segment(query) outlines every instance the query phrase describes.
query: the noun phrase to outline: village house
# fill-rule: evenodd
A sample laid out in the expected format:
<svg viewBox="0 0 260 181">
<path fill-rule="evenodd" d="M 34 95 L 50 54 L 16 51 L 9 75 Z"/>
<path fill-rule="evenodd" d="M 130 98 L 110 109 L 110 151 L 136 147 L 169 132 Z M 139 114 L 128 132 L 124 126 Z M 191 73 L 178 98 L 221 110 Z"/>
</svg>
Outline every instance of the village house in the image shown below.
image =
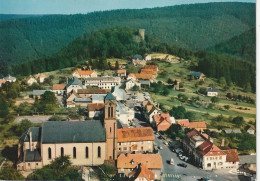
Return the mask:
<svg viewBox="0 0 260 181">
<path fill-rule="evenodd" d="M 190 78 L 188 79 L 194 79 L 202 81 L 206 80 L 205 79 L 205 75 L 203 73 L 199 72 L 191 72 L 188 77 Z"/>
<path fill-rule="evenodd" d="M 117 102 L 116 109 L 116 117 L 119 122 L 123 125 L 129 126 L 129 122 L 134 119 L 135 115 L 135 114 L 134 110 L 124 105 L 123 103 Z"/>
<path fill-rule="evenodd" d="M 110 89 L 115 86 L 120 86 L 121 84 L 121 78 L 119 77 L 113 77 L 106 76 L 102 77 L 98 77 L 86 78 L 85 81 L 85 87 L 89 86 L 93 87 L 97 87 L 103 89 Z"/>
<path fill-rule="evenodd" d="M 78 78 L 74 77 L 70 79 L 69 80 L 66 86 L 66 91 L 67 95 L 71 93 L 72 93 L 73 89 L 76 93 L 78 90 L 78 89 L 82 89 L 83 87 L 82 83 Z"/>
<path fill-rule="evenodd" d="M 184 150 L 190 155 L 192 160 L 205 170 L 221 169 L 226 168 L 238 168 L 238 154 L 236 151 L 232 150 L 221 150 L 220 148 L 213 144 L 213 139 L 212 139 L 204 133 L 205 134 L 201 134 L 198 130 L 194 129 L 192 131 L 188 132 L 184 138 L 183 138 L 182 142 Z"/>
<path fill-rule="evenodd" d="M 152 104 L 149 104 L 145 106 L 145 110 L 144 115 L 147 121 L 151 124 L 152 124 L 154 115 L 158 114 L 159 112 L 159 111 L 155 105 L 151 103 Z"/>
<path fill-rule="evenodd" d="M 78 93 L 79 96 L 83 98 L 83 97 L 87 98 L 91 98 L 94 93 L 95 95 L 102 94 L 107 94 L 111 91 L 108 89 L 78 89 L 77 93 Z"/>
<path fill-rule="evenodd" d="M 178 124 L 184 129 L 186 128 L 195 129 L 199 131 L 203 131 L 202 132 L 206 129 L 207 129 L 207 126 L 205 122 L 189 122 L 189 120 L 187 119 L 181 119 L 183 120 L 179 119 L 176 119 L 176 124 Z"/>
<path fill-rule="evenodd" d="M 138 128 L 127 128 L 117 129 L 117 141 L 118 145 L 117 146 L 118 150 L 118 154 L 123 153 L 130 153 L 135 152 L 144 153 L 148 153 L 146 152 L 152 153 L 153 151 L 153 142 L 155 138 L 151 127 L 140 127 Z"/>
<path fill-rule="evenodd" d="M 167 113 L 160 113 L 155 115 L 154 114 L 152 125 L 155 126 L 157 131 L 166 131 L 172 124 L 172 120 L 171 122 L 170 115 Z"/>
<path fill-rule="evenodd" d="M 75 70 L 72 74 L 73 77 L 80 78 L 97 77 L 97 73 L 93 70 Z"/>
<path fill-rule="evenodd" d="M 126 70 L 117 70 L 117 76 L 120 77 L 126 77 Z"/>
<path fill-rule="evenodd" d="M 145 56 L 145 60 L 147 61 L 151 61 L 152 59 L 151 54 L 150 56 L 149 54 Z"/>
<path fill-rule="evenodd" d="M 57 95 L 64 95 L 65 91 L 66 84 L 53 84 L 52 89 L 53 92 Z"/>
<path fill-rule="evenodd" d="M 37 83 L 37 80 L 33 77 L 31 76 L 26 79 L 26 83 L 30 86 L 34 83 Z"/>
<path fill-rule="evenodd" d="M 88 113 L 88 117 L 91 118 L 98 118 L 102 116 L 104 112 L 104 103 L 90 103 L 90 105 L 89 103 L 87 107 Z"/>
<path fill-rule="evenodd" d="M 128 79 L 125 84 L 125 89 L 128 90 L 132 89 L 135 85 L 136 86 L 140 88 L 141 84 L 137 81 L 134 79 Z"/>
<path fill-rule="evenodd" d="M 105 106 L 103 109 L 105 110 L 104 119 L 97 120 L 77 121 L 48 121 L 43 123 L 42 127 L 32 127 L 20 137 L 18 147 L 18 157 L 17 168 L 18 170 L 29 171 L 40 168 L 51 163 L 56 158 L 65 155 L 69 155 L 72 165 L 83 166 L 95 166 L 102 165 L 106 160 L 109 162 L 115 162 L 117 154 L 117 130 L 117 124 L 115 116 L 115 106 L 116 102 L 115 99 L 110 92 L 105 98 Z"/>
<path fill-rule="evenodd" d="M 8 76 L 3 78 L 6 82 L 16 82 L 16 78 L 9 75 Z"/>
<path fill-rule="evenodd" d="M 76 98 L 80 98 L 80 96 L 75 92 L 77 91 L 72 90 L 72 93 L 67 97 L 66 102 L 66 107 L 68 108 L 75 107 L 76 106 L 74 101 Z"/>
<path fill-rule="evenodd" d="M 146 65 L 147 61 L 144 59 L 143 58 L 141 55 L 135 55 L 132 60 L 132 64 L 135 66 L 139 66 L 137 65 L 142 66 Z"/>
<path fill-rule="evenodd" d="M 7 80 L 1 79 L 0 80 L 0 87 L 2 87 L 2 86 L 6 81 Z"/>
<path fill-rule="evenodd" d="M 207 87 L 206 90 L 206 95 L 211 97 L 215 97 L 213 96 L 217 97 L 218 95 L 219 89 L 215 88 Z"/>
<path fill-rule="evenodd" d="M 36 96 L 39 100 L 41 97 L 47 90 L 33 90 L 32 94 L 33 98 L 36 98 Z"/>
<path fill-rule="evenodd" d="M 41 73 L 39 73 L 35 75 L 35 79 L 40 83 L 44 83 L 45 79 L 46 79 L 46 75 Z"/>
<path fill-rule="evenodd" d="M 245 130 L 250 134 L 254 135 L 255 133 L 255 129 L 254 129 L 250 126 L 246 126 Z"/>
<path fill-rule="evenodd" d="M 148 169 L 145 165 L 139 164 L 134 169 L 129 175 L 129 179 L 131 180 L 138 181 L 154 181 L 155 177 L 154 179 L 154 173 Z"/>
<path fill-rule="evenodd" d="M 140 85 L 142 89 L 146 89 L 150 87 L 150 81 L 148 80 L 140 80 Z"/>
<path fill-rule="evenodd" d="M 154 176 L 154 180 L 161 180 L 162 159 L 159 154 L 120 154 L 117 160 L 117 171 L 120 177 L 131 177 L 136 174 L 133 174 L 134 170 L 141 165 L 144 166 L 152 172 L 153 172 Z M 145 174 L 147 174 L 148 178 L 149 176 L 149 172 Z M 147 176 L 142 176 L 145 177 Z"/>
</svg>

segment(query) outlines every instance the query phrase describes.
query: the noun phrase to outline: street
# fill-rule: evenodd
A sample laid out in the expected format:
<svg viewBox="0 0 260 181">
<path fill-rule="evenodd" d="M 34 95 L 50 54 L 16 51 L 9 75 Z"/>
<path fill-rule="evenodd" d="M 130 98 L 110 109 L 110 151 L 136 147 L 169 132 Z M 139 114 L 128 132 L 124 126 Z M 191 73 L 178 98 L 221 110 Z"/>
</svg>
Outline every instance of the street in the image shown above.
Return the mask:
<svg viewBox="0 0 260 181">
<path fill-rule="evenodd" d="M 241 178 L 236 175 L 232 174 L 229 173 L 227 169 L 212 171 L 206 171 L 194 166 L 179 159 L 179 158 L 176 153 L 175 153 L 167 146 L 162 142 L 164 142 L 163 138 L 159 139 L 155 134 L 155 139 L 154 143 L 158 146 L 162 146 L 163 150 L 159 150 L 159 154 L 161 155 L 163 164 L 163 170 L 162 168 L 163 177 L 163 181 L 183 180 L 184 181 L 196 181 L 201 178 L 203 177 L 207 177 L 215 181 L 238 181 L 247 180 L 242 176 Z M 140 121 L 134 121 L 136 127 L 140 127 L 141 126 L 145 127 L 150 126 L 150 124 L 146 122 L 140 112 L 136 112 L 135 117 Z M 184 163 L 188 166 L 185 168 L 176 165 L 180 163 Z M 174 165 L 170 165 L 169 163 L 171 158 L 175 159 L 174 160 Z"/>
</svg>

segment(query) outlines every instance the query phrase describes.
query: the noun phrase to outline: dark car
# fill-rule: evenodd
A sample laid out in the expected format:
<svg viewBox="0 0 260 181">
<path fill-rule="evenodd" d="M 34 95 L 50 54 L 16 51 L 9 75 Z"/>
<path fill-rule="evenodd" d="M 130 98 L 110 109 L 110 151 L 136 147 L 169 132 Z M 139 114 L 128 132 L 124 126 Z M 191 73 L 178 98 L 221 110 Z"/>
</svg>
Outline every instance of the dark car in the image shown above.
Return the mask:
<svg viewBox="0 0 260 181">
<path fill-rule="evenodd" d="M 177 164 L 178 166 L 186 168 L 188 166 L 184 163 L 181 163 Z"/>
</svg>

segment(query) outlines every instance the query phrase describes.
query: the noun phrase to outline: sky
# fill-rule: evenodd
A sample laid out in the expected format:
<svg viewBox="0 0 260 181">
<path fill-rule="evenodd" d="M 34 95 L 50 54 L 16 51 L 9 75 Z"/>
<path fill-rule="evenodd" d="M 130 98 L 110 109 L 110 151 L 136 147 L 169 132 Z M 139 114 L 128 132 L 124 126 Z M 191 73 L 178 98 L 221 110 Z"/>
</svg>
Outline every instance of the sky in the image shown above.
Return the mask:
<svg viewBox="0 0 260 181">
<path fill-rule="evenodd" d="M 137 9 L 168 6 L 183 4 L 199 3 L 218 2 L 251 2 L 255 3 L 255 0 L 0 0 L 0 14 L 80 14 L 78 13 L 85 14 L 91 12 L 118 9 Z"/>
</svg>

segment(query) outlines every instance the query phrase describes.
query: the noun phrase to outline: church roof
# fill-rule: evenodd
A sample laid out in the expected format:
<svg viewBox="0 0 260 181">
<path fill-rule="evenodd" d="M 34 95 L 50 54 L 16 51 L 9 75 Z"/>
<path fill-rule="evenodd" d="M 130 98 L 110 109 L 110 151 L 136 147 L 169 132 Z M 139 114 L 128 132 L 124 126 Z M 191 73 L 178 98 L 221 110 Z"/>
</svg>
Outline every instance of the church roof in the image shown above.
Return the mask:
<svg viewBox="0 0 260 181">
<path fill-rule="evenodd" d="M 44 143 L 80 143 L 101 142 L 105 142 L 106 140 L 105 130 L 100 120 L 91 120 L 89 121 L 78 121 L 74 122 L 64 121 L 54 122 L 56 121 L 50 122 L 44 122 L 42 128 L 41 142 Z"/>
<path fill-rule="evenodd" d="M 105 98 L 105 100 L 116 100 L 116 99 L 112 93 L 110 91 Z"/>
</svg>

